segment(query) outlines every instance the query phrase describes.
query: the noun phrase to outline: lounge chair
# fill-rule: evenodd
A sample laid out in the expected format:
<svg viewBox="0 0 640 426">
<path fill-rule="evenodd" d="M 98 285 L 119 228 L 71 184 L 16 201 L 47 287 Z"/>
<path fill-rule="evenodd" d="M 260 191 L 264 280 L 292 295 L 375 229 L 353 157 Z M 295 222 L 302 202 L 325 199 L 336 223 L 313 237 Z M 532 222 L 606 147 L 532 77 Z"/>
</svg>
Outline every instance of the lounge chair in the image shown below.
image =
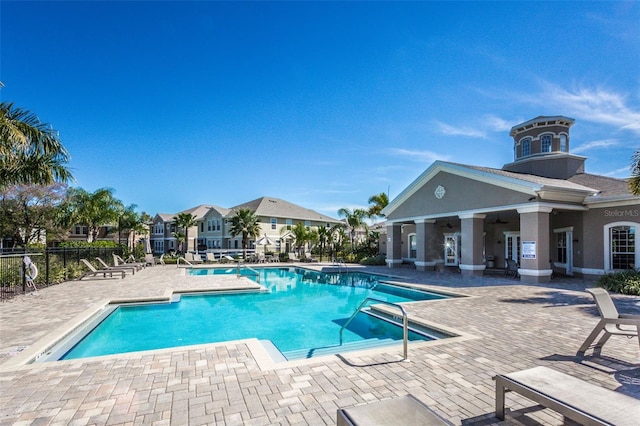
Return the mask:
<svg viewBox="0 0 640 426">
<path fill-rule="evenodd" d="M 228 255 L 222 255 L 220 259 L 221 262 L 235 262 L 238 261 L 234 258 Z"/>
<path fill-rule="evenodd" d="M 123 265 L 117 266 L 111 266 L 107 264 L 99 257 L 95 257 L 96 261 L 101 264 L 103 269 L 122 270 L 126 271 L 130 271 L 132 275 L 134 275 L 136 270 L 136 266 L 127 266 Z"/>
<path fill-rule="evenodd" d="M 295 262 L 299 262 L 300 260 L 296 254 L 297 253 L 291 252 L 288 254 L 289 261 Z"/>
<path fill-rule="evenodd" d="M 203 263 L 202 258 L 198 255 L 188 252 L 184 254 L 184 259 L 191 264 L 198 264 Z"/>
<path fill-rule="evenodd" d="M 578 354 L 583 354 L 591 345 L 600 333 L 605 332 L 593 347 L 595 352 L 599 353 L 604 345 L 612 335 L 618 335 L 637 338 L 640 346 L 640 315 L 631 315 L 619 314 L 608 292 L 602 288 L 595 288 L 585 290 L 592 295 L 600 314 L 601 319 L 578 350 Z M 626 325 L 630 327 L 622 328 Z"/>
<path fill-rule="evenodd" d="M 339 408 L 337 411 L 337 426 L 374 425 L 418 425 L 425 426 L 448 425 L 452 424 L 444 419 L 423 403 L 410 394 L 401 397 L 366 403 L 366 404 L 345 408 Z"/>
<path fill-rule="evenodd" d="M 496 388 L 495 415 L 500 420 L 505 420 L 505 393 L 509 390 L 519 393 L 525 397 L 557 412 L 565 417 L 583 425 L 599 425 L 634 426 L 638 425 L 638 400 L 628 395 L 598 386 L 594 384 L 543 366 L 539 366 L 529 369 L 495 376 Z"/>
<path fill-rule="evenodd" d="M 101 273 L 105 279 L 108 273 L 110 277 L 113 277 L 113 273 L 117 273 L 121 274 L 121 278 L 125 278 L 125 271 L 121 269 L 120 270 L 114 269 L 96 269 L 90 262 L 85 259 L 80 259 L 81 262 L 85 264 L 90 271 L 85 273 L 78 279 L 80 280 L 88 276 L 96 276 Z"/>
<path fill-rule="evenodd" d="M 305 252 L 304 257 L 304 261 L 307 262 L 313 263 L 314 262 L 318 262 L 318 260 L 314 259 L 311 254 L 310 252 Z"/>
<path fill-rule="evenodd" d="M 150 254 L 145 254 L 144 261 L 146 266 L 154 266 L 156 265 L 156 261 L 154 255 L 149 253 Z"/>
<path fill-rule="evenodd" d="M 129 266 L 134 266 L 139 270 L 145 267 L 145 263 L 130 261 L 126 262 L 118 255 L 114 253 L 112 254 L 113 258 L 115 267 L 116 266 L 124 265 Z"/>
<path fill-rule="evenodd" d="M 207 252 L 206 255 L 206 262 L 210 262 L 214 263 L 219 262 L 219 260 L 215 258 L 215 254 L 213 253 Z"/>
</svg>

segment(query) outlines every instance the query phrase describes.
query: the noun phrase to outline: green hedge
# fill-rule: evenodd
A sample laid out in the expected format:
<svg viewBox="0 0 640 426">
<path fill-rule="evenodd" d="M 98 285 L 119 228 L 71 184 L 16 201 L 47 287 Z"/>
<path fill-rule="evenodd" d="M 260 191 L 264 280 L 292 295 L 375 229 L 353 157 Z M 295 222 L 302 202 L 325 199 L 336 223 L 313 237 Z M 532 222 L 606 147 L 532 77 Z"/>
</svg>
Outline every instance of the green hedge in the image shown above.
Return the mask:
<svg viewBox="0 0 640 426">
<path fill-rule="evenodd" d="M 640 271 L 628 270 L 605 275 L 601 276 L 598 280 L 598 285 L 612 292 L 630 295 L 640 295 Z"/>
</svg>

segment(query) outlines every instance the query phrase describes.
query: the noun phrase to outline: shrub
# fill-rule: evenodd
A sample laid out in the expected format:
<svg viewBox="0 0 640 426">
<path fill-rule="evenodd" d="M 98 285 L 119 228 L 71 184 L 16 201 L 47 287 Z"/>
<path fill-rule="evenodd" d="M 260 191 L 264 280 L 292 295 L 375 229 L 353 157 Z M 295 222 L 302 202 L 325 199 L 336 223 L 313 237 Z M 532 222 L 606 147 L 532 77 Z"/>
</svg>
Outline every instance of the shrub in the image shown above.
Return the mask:
<svg viewBox="0 0 640 426">
<path fill-rule="evenodd" d="M 598 285 L 612 292 L 630 295 L 640 295 L 640 271 L 628 270 L 601 276 L 598 280 Z"/>
<path fill-rule="evenodd" d="M 385 265 L 386 263 L 386 256 L 383 254 L 379 254 L 376 256 L 363 258 L 360 262 L 360 264 L 365 265 Z"/>
</svg>

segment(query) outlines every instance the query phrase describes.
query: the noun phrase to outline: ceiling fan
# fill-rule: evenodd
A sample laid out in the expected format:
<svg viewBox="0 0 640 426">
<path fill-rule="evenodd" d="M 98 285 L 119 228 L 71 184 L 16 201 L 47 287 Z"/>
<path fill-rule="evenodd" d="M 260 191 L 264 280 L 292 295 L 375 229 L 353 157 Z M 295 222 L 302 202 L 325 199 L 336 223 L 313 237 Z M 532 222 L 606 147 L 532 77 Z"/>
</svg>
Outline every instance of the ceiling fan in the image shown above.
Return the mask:
<svg viewBox="0 0 640 426">
<path fill-rule="evenodd" d="M 452 226 L 448 220 L 446 224 L 447 225 L 441 225 L 440 228 L 446 228 L 451 229 L 453 228 L 453 224 Z"/>
<path fill-rule="evenodd" d="M 504 221 L 500 219 L 499 214 L 497 214 L 497 219 L 493 222 L 490 223 L 495 224 L 506 224 L 510 223 L 508 221 Z"/>
</svg>

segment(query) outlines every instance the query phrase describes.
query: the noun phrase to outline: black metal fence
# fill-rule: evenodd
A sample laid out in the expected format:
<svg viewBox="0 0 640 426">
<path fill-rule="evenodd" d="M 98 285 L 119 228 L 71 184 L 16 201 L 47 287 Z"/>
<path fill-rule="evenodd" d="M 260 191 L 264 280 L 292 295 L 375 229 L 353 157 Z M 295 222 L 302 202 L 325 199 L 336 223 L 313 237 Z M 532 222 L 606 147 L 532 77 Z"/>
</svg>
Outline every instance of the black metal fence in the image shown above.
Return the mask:
<svg viewBox="0 0 640 426">
<path fill-rule="evenodd" d="M 87 270 L 79 259 L 86 259 L 93 263 L 96 257 L 101 257 L 108 265 L 113 265 L 113 254 L 122 255 L 122 248 L 88 247 L 80 248 L 49 248 L 41 250 L 28 248 L 29 249 L 10 250 L 4 249 L 0 254 L 0 301 L 5 301 L 17 295 L 24 294 L 34 290 L 28 286 L 27 277 L 34 273 L 25 269 L 24 257 L 28 255 L 38 272 L 34 280 L 35 287 L 41 288 L 57 284 L 78 277 Z"/>
</svg>

